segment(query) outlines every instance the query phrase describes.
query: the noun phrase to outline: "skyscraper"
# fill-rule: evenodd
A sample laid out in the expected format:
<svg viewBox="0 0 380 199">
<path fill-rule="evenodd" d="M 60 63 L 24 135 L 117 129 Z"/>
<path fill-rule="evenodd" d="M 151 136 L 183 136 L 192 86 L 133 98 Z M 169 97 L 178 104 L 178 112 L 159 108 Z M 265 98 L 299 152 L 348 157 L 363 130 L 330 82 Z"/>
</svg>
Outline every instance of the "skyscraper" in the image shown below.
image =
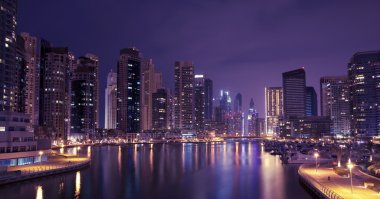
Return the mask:
<svg viewBox="0 0 380 199">
<path fill-rule="evenodd" d="M 380 51 L 369 51 L 367 52 L 358 52 L 353 55 L 348 66 L 348 77 L 350 81 L 351 116 L 352 114 L 351 127 L 351 132 L 355 135 L 376 136 L 380 135 L 380 60 Z"/>
<path fill-rule="evenodd" d="M 215 116 L 219 127 L 219 131 L 225 133 L 233 133 L 233 119 L 232 104 L 232 100 L 229 91 L 221 90 L 220 93 L 219 107 L 215 109 Z"/>
<path fill-rule="evenodd" d="M 1 21 L 0 26 L 0 38 L 1 42 L 0 49 L 0 87 L 1 85 L 0 94 L 1 97 L 0 102 L 0 111 L 18 111 L 19 108 L 17 102 L 18 98 L 17 97 L 19 89 L 19 82 L 20 77 L 18 77 L 20 70 L 19 66 L 16 62 L 16 57 L 17 45 L 16 39 L 17 11 L 17 0 L 2 0 L 0 3 L 1 8 L 0 13 L 0 17 Z"/>
<path fill-rule="evenodd" d="M 332 125 L 331 129 L 333 134 L 336 136 L 350 136 L 350 94 L 349 90 L 350 84 L 347 76 L 337 76 L 335 77 L 322 77 L 320 80 L 320 87 L 321 115 L 330 117 L 332 121 Z"/>
<path fill-rule="evenodd" d="M 116 125 L 117 105 L 117 73 L 116 73 L 111 70 L 108 74 L 107 79 L 107 86 L 105 90 L 105 129 L 116 129 Z"/>
<path fill-rule="evenodd" d="M 204 83 L 205 91 L 205 120 L 210 121 L 213 119 L 213 81 L 211 80 L 212 79 L 206 78 Z"/>
<path fill-rule="evenodd" d="M 40 81 L 39 70 L 40 58 L 39 39 L 30 35 L 27 33 L 21 33 L 21 37 L 24 39 L 25 45 L 24 44 L 25 51 L 26 69 L 27 69 L 26 73 L 25 82 L 25 113 L 30 114 L 31 122 L 34 126 L 38 125 L 39 115 L 39 97 L 40 87 L 39 85 Z"/>
<path fill-rule="evenodd" d="M 205 80 L 204 75 L 199 75 L 199 74 L 194 76 L 194 129 L 198 132 L 202 132 L 204 131 L 205 109 Z"/>
<path fill-rule="evenodd" d="M 164 130 L 168 129 L 168 118 L 169 120 L 168 113 L 168 98 L 167 91 L 164 89 L 159 89 L 154 93 L 152 95 L 152 129 L 155 130 Z"/>
<path fill-rule="evenodd" d="M 306 87 L 305 102 L 305 115 L 308 116 L 316 116 L 318 115 L 317 110 L 317 95 L 315 91 L 314 87 Z"/>
<path fill-rule="evenodd" d="M 194 118 L 194 64 L 190 61 L 175 61 L 175 69 L 174 73 L 175 77 L 174 79 L 175 83 L 175 108 L 174 106 L 175 112 L 175 128 L 180 129 L 189 130 L 193 130 Z"/>
<path fill-rule="evenodd" d="M 42 96 L 40 110 L 41 115 L 40 120 L 40 125 L 52 129 L 52 132 L 49 132 L 49 136 L 53 139 L 58 140 L 67 140 L 68 133 L 70 125 L 70 93 L 71 89 L 70 80 L 70 70 L 74 64 L 74 56 L 69 52 L 67 48 L 52 47 L 44 49 L 43 66 L 41 66 L 43 73 L 41 73 L 41 94 Z"/>
<path fill-rule="evenodd" d="M 249 135 L 256 135 L 256 129 L 257 125 L 256 124 L 258 116 L 258 113 L 255 107 L 255 105 L 252 97 L 249 104 L 249 108 L 247 116 L 247 130 Z"/>
<path fill-rule="evenodd" d="M 141 88 L 141 127 L 142 131 L 152 129 L 152 94 L 156 92 L 158 88 L 159 89 L 162 88 L 162 77 L 161 73 L 156 73 L 154 65 L 152 59 L 147 59 L 142 61 L 141 72 L 141 83 L 142 81 Z"/>
<path fill-rule="evenodd" d="M 280 131 L 279 127 L 280 123 L 280 120 L 283 116 L 283 91 L 282 87 L 266 87 L 265 90 L 265 122 L 266 134 L 271 135 L 279 135 Z"/>
<path fill-rule="evenodd" d="M 233 119 L 232 123 L 233 127 L 233 132 L 236 134 L 243 134 L 244 132 L 244 124 L 243 120 L 244 120 L 242 109 L 242 96 L 239 92 L 235 97 L 234 104 L 234 110 L 232 118 Z"/>
<path fill-rule="evenodd" d="M 303 68 L 295 70 L 287 72 L 286 72 L 282 74 L 283 78 L 283 96 L 284 114 L 285 118 L 288 118 L 294 116 L 301 116 L 299 117 L 305 116 L 305 112 L 306 82 L 306 78 L 305 71 Z"/>
<path fill-rule="evenodd" d="M 120 54 L 117 69 L 117 99 L 118 97 L 117 106 L 117 129 L 118 129 L 126 133 L 139 133 L 141 129 L 140 124 L 140 104 L 141 76 L 140 72 L 141 66 L 141 56 L 139 50 L 135 48 L 127 48 L 120 50 Z"/>
<path fill-rule="evenodd" d="M 93 55 L 87 55 L 79 58 L 77 66 L 73 72 L 72 70 L 71 89 L 71 100 L 70 139 L 79 139 L 92 138 L 95 134 L 95 130 L 98 126 L 98 113 L 97 104 L 99 100 L 98 97 L 99 97 L 97 88 L 98 82 L 98 58 Z"/>
</svg>

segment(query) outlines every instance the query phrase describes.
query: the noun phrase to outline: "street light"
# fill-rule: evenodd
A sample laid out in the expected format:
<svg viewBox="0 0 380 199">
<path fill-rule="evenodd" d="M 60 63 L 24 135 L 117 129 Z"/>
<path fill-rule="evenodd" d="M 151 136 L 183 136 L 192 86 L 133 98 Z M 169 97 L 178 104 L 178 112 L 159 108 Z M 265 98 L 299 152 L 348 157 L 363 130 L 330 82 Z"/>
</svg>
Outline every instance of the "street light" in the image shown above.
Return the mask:
<svg viewBox="0 0 380 199">
<path fill-rule="evenodd" d="M 349 163 L 347 164 L 347 168 L 348 167 L 350 172 L 350 176 L 351 190 L 351 195 L 353 193 L 353 189 L 352 174 L 352 169 L 354 166 L 351 162 L 349 158 Z"/>
<path fill-rule="evenodd" d="M 316 152 L 315 151 L 314 156 L 316 160 L 316 165 L 315 170 L 317 174 L 317 166 L 319 154 Z"/>
<path fill-rule="evenodd" d="M 39 151 L 40 160 L 40 164 L 42 164 L 42 159 L 43 151 Z"/>
</svg>

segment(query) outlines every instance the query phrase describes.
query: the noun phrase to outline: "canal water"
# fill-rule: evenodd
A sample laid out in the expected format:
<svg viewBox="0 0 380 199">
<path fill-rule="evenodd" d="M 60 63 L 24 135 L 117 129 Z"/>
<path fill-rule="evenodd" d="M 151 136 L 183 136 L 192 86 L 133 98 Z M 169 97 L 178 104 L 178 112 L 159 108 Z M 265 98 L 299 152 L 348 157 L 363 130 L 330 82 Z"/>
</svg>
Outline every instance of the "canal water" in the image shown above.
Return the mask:
<svg viewBox="0 0 380 199">
<path fill-rule="evenodd" d="M 175 198 L 184 199 L 237 199 L 241 198 L 270 199 L 307 199 L 311 197 L 300 184 L 297 175 L 297 166 L 291 165 L 283 165 L 278 157 L 267 154 L 257 140 L 229 140 L 221 143 L 181 143 L 159 144 L 143 144 L 116 146 L 105 146 L 83 147 L 78 152 L 82 155 L 91 156 L 92 160 L 91 166 L 82 170 L 8 185 L 0 186 L 0 198 L 43 198 L 47 199 L 58 198 L 84 198 L 88 199 L 99 198 L 117 198 L 146 199 L 150 198 L 167 199 Z"/>
</svg>

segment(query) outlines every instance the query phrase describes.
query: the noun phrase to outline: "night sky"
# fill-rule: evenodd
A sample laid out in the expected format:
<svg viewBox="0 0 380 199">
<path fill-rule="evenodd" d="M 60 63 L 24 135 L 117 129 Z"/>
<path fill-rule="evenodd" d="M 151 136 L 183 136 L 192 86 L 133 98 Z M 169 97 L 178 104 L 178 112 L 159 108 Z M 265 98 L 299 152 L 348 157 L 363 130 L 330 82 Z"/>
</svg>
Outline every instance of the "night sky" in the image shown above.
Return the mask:
<svg viewBox="0 0 380 199">
<path fill-rule="evenodd" d="M 354 0 L 333 1 L 329 0 L 238 0 L 100 0 L 65 0 L 61 1 L 43 0 L 19 0 L 18 32 L 28 32 L 35 36 L 42 37 L 50 41 L 56 46 L 67 46 L 77 57 L 89 52 L 98 55 L 100 59 L 100 125 L 104 125 L 104 92 L 107 73 L 112 69 L 116 72 L 116 65 L 120 48 L 136 46 L 143 53 L 144 58 L 152 58 L 158 70 L 163 73 L 165 87 L 174 88 L 174 60 L 192 60 L 195 64 L 196 73 L 204 73 L 214 81 L 214 96 L 221 89 L 229 89 L 235 98 L 237 91 L 243 94 L 243 108 L 247 109 L 251 96 L 254 100 L 261 117 L 264 117 L 264 86 L 281 86 L 282 78 L 281 73 L 304 66 L 306 70 L 307 85 L 314 86 L 319 96 L 319 77 L 331 75 L 345 75 L 347 64 L 352 54 L 358 51 L 380 50 L 380 1 Z"/>
</svg>

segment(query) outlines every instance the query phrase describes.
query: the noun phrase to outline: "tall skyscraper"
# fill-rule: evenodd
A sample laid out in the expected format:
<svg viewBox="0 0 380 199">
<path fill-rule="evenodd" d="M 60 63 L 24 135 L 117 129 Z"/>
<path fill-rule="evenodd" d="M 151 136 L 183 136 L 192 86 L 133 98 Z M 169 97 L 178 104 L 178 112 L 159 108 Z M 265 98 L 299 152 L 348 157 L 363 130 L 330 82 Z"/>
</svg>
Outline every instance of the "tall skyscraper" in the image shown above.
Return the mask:
<svg viewBox="0 0 380 199">
<path fill-rule="evenodd" d="M 315 91 L 314 87 L 306 87 L 305 102 L 305 115 L 308 116 L 316 116 L 318 115 L 317 110 L 317 95 Z"/>
<path fill-rule="evenodd" d="M 306 78 L 305 71 L 303 68 L 295 70 L 287 72 L 286 72 L 282 74 L 283 78 L 283 96 L 284 114 L 285 118 L 288 118 L 294 116 L 298 116 L 300 117 L 305 116 L 305 112 L 306 82 Z"/>
<path fill-rule="evenodd" d="M 19 90 L 19 83 L 20 77 L 18 76 L 21 70 L 16 62 L 17 44 L 16 38 L 17 12 L 17 0 L 1 0 L 0 3 L 1 8 L 0 11 L 0 17 L 1 21 L 0 26 L 0 40 L 2 41 L 0 47 L 0 87 L 1 85 L 0 94 L 1 97 L 0 102 L 0 111 L 18 111 L 19 108 L 17 102 L 18 98 L 17 97 Z"/>
<path fill-rule="evenodd" d="M 336 136 L 350 136 L 350 91 L 349 93 L 350 84 L 347 76 L 337 76 L 335 77 L 322 77 L 320 80 L 320 87 L 321 115 L 330 117 L 332 121 L 332 125 L 331 129 L 333 134 Z"/>
<path fill-rule="evenodd" d="M 97 87 L 98 89 L 98 58 L 93 55 L 86 55 L 88 56 L 79 57 L 77 65 L 74 71 L 72 71 L 71 86 L 71 101 L 70 138 L 73 139 L 79 139 L 92 138 L 95 134 L 95 130 L 98 126 L 98 113 L 97 104 L 99 100 L 98 97 L 99 97 Z"/>
<path fill-rule="evenodd" d="M 233 133 L 233 119 L 232 104 L 232 100 L 229 91 L 221 90 L 220 93 L 219 105 L 220 106 L 215 109 L 215 115 L 219 128 L 219 132 L 228 133 L 230 134 Z"/>
<path fill-rule="evenodd" d="M 164 130 L 168 129 L 168 118 L 169 120 L 168 111 L 168 98 L 167 91 L 164 89 L 159 89 L 154 93 L 152 95 L 152 129 L 155 130 Z"/>
<path fill-rule="evenodd" d="M 205 89 L 205 120 L 210 121 L 213 119 L 213 81 L 211 79 L 207 78 L 206 77 L 204 85 Z"/>
<path fill-rule="evenodd" d="M 352 114 L 351 127 L 352 135 L 376 136 L 380 135 L 380 60 L 380 51 L 370 51 L 366 52 L 359 52 L 353 55 L 348 66 L 348 77 L 350 81 L 351 116 Z"/>
<path fill-rule="evenodd" d="M 252 97 L 249 104 L 249 108 L 247 116 L 247 131 L 249 135 L 256 135 L 256 129 L 257 125 L 256 124 L 258 116 L 258 113 L 255 107 L 255 105 Z"/>
<path fill-rule="evenodd" d="M 117 69 L 117 99 L 118 97 L 117 106 L 117 129 L 118 129 L 126 133 L 139 133 L 141 129 L 140 124 L 140 118 L 141 84 L 141 71 L 140 73 L 141 65 L 141 55 L 138 49 L 134 48 L 121 49 Z"/>
<path fill-rule="evenodd" d="M 204 75 L 198 75 L 200 74 L 194 76 L 194 129 L 198 132 L 203 132 L 205 127 L 204 125 L 205 119 L 205 80 Z"/>
<path fill-rule="evenodd" d="M 233 121 L 232 122 L 233 127 L 232 128 L 233 133 L 238 134 L 240 135 L 244 133 L 244 124 L 243 120 L 244 120 L 242 109 L 242 96 L 239 92 L 235 97 L 234 104 L 234 111 L 232 116 Z"/>
<path fill-rule="evenodd" d="M 70 80 L 70 70 L 74 64 L 74 56 L 69 52 L 67 48 L 52 47 L 50 48 L 43 49 L 43 65 L 41 65 L 42 72 L 41 73 L 41 94 L 42 96 L 40 110 L 41 117 L 40 118 L 40 125 L 52 129 L 52 132 L 49 132 L 49 136 L 53 139 L 58 140 L 67 140 L 70 124 L 70 93 L 71 89 Z"/>
<path fill-rule="evenodd" d="M 156 73 L 154 65 L 152 59 L 142 60 L 141 73 L 141 83 L 142 81 L 141 88 L 141 128 L 143 131 L 152 129 L 152 94 L 156 92 L 158 88 L 159 89 L 162 88 L 162 77 L 161 73 Z"/>
<path fill-rule="evenodd" d="M 31 122 L 33 126 L 37 126 L 39 119 L 39 100 L 40 85 L 39 87 L 40 79 L 39 72 L 40 56 L 39 39 L 30 35 L 27 33 L 21 33 L 21 37 L 24 39 L 25 45 L 24 44 L 25 52 L 26 67 L 25 88 L 25 113 L 30 114 Z"/>
<path fill-rule="evenodd" d="M 266 134 L 271 135 L 279 135 L 280 131 L 279 127 L 280 125 L 280 120 L 283 116 L 283 91 L 282 87 L 266 87 L 265 90 L 265 130 Z"/>
<path fill-rule="evenodd" d="M 26 85 L 27 63 L 25 57 L 25 42 L 23 38 L 19 35 L 17 35 L 16 52 L 16 65 L 13 67 L 17 70 L 15 70 L 16 73 L 11 75 L 15 78 L 17 78 L 14 96 L 16 104 L 15 103 L 17 113 L 18 112 L 25 113 L 26 95 Z"/>
<path fill-rule="evenodd" d="M 194 126 L 194 68 L 194 64 L 190 61 L 175 61 L 175 69 L 174 73 L 175 77 L 174 79 L 175 83 L 175 124 L 175 128 L 180 129 L 188 130 L 192 130 Z"/>
<path fill-rule="evenodd" d="M 107 79 L 107 86 L 105 90 L 105 129 L 116 129 L 116 125 L 117 105 L 117 73 L 116 73 L 111 70 L 108 74 Z"/>
</svg>

